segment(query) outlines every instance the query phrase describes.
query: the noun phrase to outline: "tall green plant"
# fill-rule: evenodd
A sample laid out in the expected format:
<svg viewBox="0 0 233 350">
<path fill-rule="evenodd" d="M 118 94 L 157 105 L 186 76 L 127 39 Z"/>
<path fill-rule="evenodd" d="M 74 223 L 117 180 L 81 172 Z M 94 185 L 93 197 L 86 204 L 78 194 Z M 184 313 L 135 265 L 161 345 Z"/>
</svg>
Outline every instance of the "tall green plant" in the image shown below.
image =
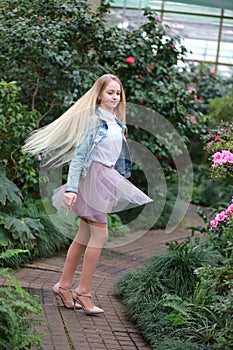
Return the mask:
<svg viewBox="0 0 233 350">
<path fill-rule="evenodd" d="M 20 101 L 20 89 L 14 81 L 8 83 L 2 80 L 0 82 L 0 128 L 1 132 L 0 145 L 1 152 L 0 159 L 0 170 L 4 170 L 6 173 L 8 178 L 20 187 L 21 189 L 35 191 L 38 187 L 38 178 L 36 170 L 39 164 L 37 159 L 21 152 L 21 148 L 25 139 L 31 131 L 36 128 L 36 121 L 39 117 L 39 113 L 35 111 L 29 111 L 27 106 L 23 105 Z"/>
<path fill-rule="evenodd" d="M 17 217 L 17 213 L 19 212 L 22 205 L 22 196 L 20 191 L 15 184 L 7 179 L 4 173 L 0 173 L 0 184 L 1 188 L 0 205 L 1 212 L 0 217 L 0 243 L 2 247 L 11 248 L 13 247 L 13 243 L 17 241 L 19 245 L 18 248 L 28 248 L 29 250 L 33 248 L 35 243 L 35 234 L 40 232 L 43 228 L 42 224 L 38 220 L 34 220 L 27 216 L 21 217 Z"/>
<path fill-rule="evenodd" d="M 29 201 L 25 203 L 18 187 L 6 177 L 4 173 L 0 173 L 0 252 L 4 253 L 5 259 L 0 259 L 0 266 L 17 266 L 24 261 L 40 256 L 48 256 L 54 254 L 55 251 L 66 247 L 69 243 L 69 239 L 53 225 L 45 212 L 42 208 L 38 209 L 35 204 Z M 11 256 L 6 252 L 10 249 L 23 249 L 25 254 Z"/>
<path fill-rule="evenodd" d="M 4 284 L 0 286 L 0 348 L 3 350 L 15 349 L 13 350 L 26 350 L 31 348 L 38 349 L 44 349 L 41 340 L 44 335 L 40 330 L 38 326 L 46 322 L 41 318 L 42 310 L 40 305 L 37 301 L 37 296 L 32 296 L 23 290 L 18 280 L 13 276 L 12 276 L 8 270 L 0 268 L 0 274 L 1 278 L 4 278 Z M 2 256 L 0 253 L 0 259 Z"/>
<path fill-rule="evenodd" d="M 177 326 L 176 334 L 181 336 L 186 335 L 187 339 L 198 342 L 199 341 L 213 346 L 213 349 L 219 349 L 230 350 L 233 345 L 233 326 L 232 315 L 233 309 L 232 280 L 233 272 L 232 267 L 228 265 L 221 267 L 213 267 L 206 265 L 205 267 L 197 269 L 196 272 L 200 278 L 200 282 L 196 286 L 193 296 L 188 300 L 184 300 L 177 296 L 166 294 L 163 297 L 162 304 L 172 310 L 166 317 L 168 319 Z"/>
</svg>

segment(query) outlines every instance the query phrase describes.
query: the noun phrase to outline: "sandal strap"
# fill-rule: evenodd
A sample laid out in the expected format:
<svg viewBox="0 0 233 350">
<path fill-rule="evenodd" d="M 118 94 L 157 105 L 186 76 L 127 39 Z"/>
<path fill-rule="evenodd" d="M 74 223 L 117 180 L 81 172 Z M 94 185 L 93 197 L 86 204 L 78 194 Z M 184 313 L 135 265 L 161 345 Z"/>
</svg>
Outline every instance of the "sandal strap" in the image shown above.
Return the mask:
<svg viewBox="0 0 233 350">
<path fill-rule="evenodd" d="M 92 297 L 91 294 L 86 294 L 80 293 L 75 290 L 74 293 L 78 296 L 86 297 L 90 297 L 91 298 Z"/>
<path fill-rule="evenodd" d="M 60 285 L 59 284 L 59 288 L 63 290 L 70 291 L 71 291 L 71 289 L 64 287 Z"/>
</svg>

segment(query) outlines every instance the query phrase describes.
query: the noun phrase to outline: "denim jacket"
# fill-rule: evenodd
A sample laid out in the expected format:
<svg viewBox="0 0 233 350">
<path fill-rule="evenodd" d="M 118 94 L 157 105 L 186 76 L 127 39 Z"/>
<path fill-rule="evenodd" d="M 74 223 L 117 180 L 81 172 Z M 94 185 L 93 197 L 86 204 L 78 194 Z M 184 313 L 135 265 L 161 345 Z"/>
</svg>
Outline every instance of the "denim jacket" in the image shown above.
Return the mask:
<svg viewBox="0 0 233 350">
<path fill-rule="evenodd" d="M 101 119 L 101 114 L 99 114 L 97 109 L 96 115 L 89 117 L 89 124 L 92 127 L 87 127 L 87 130 L 81 143 L 76 147 L 73 158 L 71 162 L 69 167 L 68 178 L 66 186 L 66 192 L 74 192 L 78 193 L 78 185 L 80 177 L 85 177 L 91 164 L 93 157 L 93 152 L 96 146 L 106 133 L 108 129 L 108 126 L 105 120 Z M 117 122 L 122 129 L 122 135 L 123 139 L 121 152 L 120 156 L 115 165 L 115 169 L 123 176 L 127 178 L 131 176 L 131 163 L 129 150 L 127 142 L 124 135 L 123 136 L 123 131 L 126 127 L 117 119 L 116 120 Z"/>
</svg>

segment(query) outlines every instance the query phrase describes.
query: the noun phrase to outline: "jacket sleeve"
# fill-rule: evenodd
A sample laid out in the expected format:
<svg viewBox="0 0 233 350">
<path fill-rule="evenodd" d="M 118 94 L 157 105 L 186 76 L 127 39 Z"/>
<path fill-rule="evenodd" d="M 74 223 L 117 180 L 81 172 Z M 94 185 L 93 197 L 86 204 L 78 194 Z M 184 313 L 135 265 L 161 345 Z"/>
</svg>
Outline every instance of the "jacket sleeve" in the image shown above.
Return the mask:
<svg viewBox="0 0 233 350">
<path fill-rule="evenodd" d="M 93 136 L 93 133 L 89 130 L 88 129 L 81 143 L 76 148 L 71 162 L 69 166 L 68 177 L 66 187 L 66 192 L 73 192 L 78 193 L 78 187 L 80 175 L 84 164 L 88 154 L 89 154 L 91 148 Z"/>
<path fill-rule="evenodd" d="M 121 154 L 115 165 L 115 169 L 123 176 L 128 179 L 131 175 L 131 160 L 129 148 L 127 142 L 125 138 L 123 138 Z"/>
</svg>

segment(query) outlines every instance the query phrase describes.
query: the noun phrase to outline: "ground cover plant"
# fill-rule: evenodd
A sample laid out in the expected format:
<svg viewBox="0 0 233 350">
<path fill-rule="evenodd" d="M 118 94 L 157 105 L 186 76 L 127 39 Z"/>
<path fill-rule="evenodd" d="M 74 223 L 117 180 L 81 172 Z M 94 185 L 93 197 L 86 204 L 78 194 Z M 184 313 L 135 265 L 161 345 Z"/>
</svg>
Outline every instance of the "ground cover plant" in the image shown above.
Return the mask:
<svg viewBox="0 0 233 350">
<path fill-rule="evenodd" d="M 44 349 L 41 341 L 44 335 L 39 329 L 39 326 L 45 323 L 45 321 L 41 316 L 42 310 L 37 300 L 37 296 L 30 295 L 22 289 L 18 280 L 12 276 L 9 270 L 7 269 L 0 268 L 0 275 L 3 283 L 0 286 L 0 346 L 2 350 L 7 350 L 11 349 L 20 350 L 24 350 L 32 348 L 35 349 Z M 0 255 L 0 260 L 9 259 L 10 256 L 16 256 L 23 252 L 15 250 Z"/>
</svg>

